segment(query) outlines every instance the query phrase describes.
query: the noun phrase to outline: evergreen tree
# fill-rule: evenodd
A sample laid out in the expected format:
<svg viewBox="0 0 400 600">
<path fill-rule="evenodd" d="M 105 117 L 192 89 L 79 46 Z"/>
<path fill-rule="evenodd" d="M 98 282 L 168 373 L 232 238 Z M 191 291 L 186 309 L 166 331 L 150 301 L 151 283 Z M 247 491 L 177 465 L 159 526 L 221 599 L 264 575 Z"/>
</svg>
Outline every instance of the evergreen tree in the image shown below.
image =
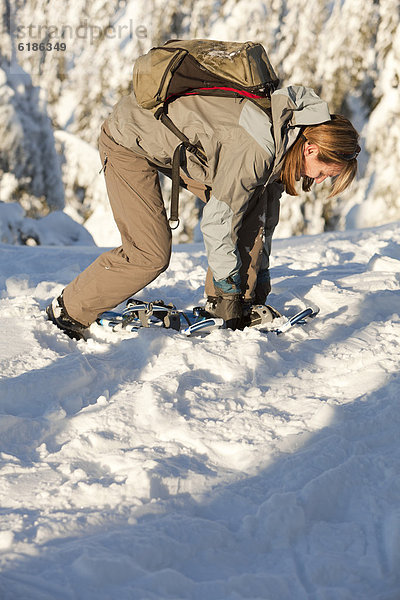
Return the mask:
<svg viewBox="0 0 400 600">
<path fill-rule="evenodd" d="M 400 199 L 399 195 L 400 183 L 399 159 L 400 155 L 400 4 L 395 0 L 380 0 L 379 9 L 379 22 L 374 49 L 374 55 L 377 74 L 373 90 L 374 106 L 365 128 L 366 148 L 369 155 L 365 178 L 360 184 L 360 206 L 356 225 L 365 226 L 383 223 L 400 218 Z"/>
<path fill-rule="evenodd" d="M 46 111 L 46 105 L 41 97 L 39 88 L 33 85 L 29 75 L 19 68 L 10 73 L 10 65 L 0 54 L 0 136 L 1 144 L 0 167 L 0 176 L 8 175 L 8 181 L 15 181 L 7 190 L 3 187 L 1 200 L 18 201 L 31 216 L 43 215 L 52 210 L 64 208 L 64 193 L 59 162 L 54 143 L 54 137 L 51 123 Z"/>
<path fill-rule="evenodd" d="M 87 147 L 80 140 L 90 144 L 95 155 L 100 125 L 120 96 L 130 91 L 133 62 L 138 55 L 170 38 L 200 38 L 259 41 L 265 45 L 283 85 L 302 84 L 312 87 L 329 103 L 332 112 L 340 112 L 349 117 L 364 136 L 360 158 L 360 181 L 340 198 L 327 201 L 325 190 L 319 185 L 309 194 L 284 199 L 281 226 L 286 233 L 316 232 L 316 228 L 327 229 L 344 227 L 355 205 L 368 207 L 368 223 L 373 224 L 379 218 L 381 222 L 400 217 L 400 207 L 397 199 L 399 146 L 399 40 L 400 6 L 397 0 L 298 0 L 168 0 L 77 0 L 73 3 L 55 0 L 44 3 L 40 0 L 3 0 L 3 35 L 0 44 L 3 60 L 3 71 L 0 92 L 3 127 L 1 168 L 15 179 L 13 185 L 32 212 L 46 210 L 48 206 L 60 206 L 59 169 L 55 161 L 54 142 L 46 115 L 47 111 L 59 142 L 67 201 L 76 218 L 83 220 L 93 211 L 92 206 L 106 203 L 107 199 L 83 172 Z M 13 24 L 14 28 L 14 59 L 30 77 L 21 85 L 14 85 L 4 73 L 4 56 L 11 57 Z M 177 240 L 190 239 L 197 212 L 195 200 L 188 197 L 182 204 L 183 222 L 191 224 L 178 232 Z M 17 51 L 17 43 L 66 43 L 66 51 Z M 36 201 L 26 200 L 34 188 Z M 25 134 L 32 127 L 33 133 L 28 141 Z M 169 183 L 167 179 L 164 186 L 167 198 Z M 76 137 L 63 137 L 63 132 Z M 42 143 L 37 153 L 39 136 Z M 43 162 L 41 156 L 51 156 Z"/>
</svg>

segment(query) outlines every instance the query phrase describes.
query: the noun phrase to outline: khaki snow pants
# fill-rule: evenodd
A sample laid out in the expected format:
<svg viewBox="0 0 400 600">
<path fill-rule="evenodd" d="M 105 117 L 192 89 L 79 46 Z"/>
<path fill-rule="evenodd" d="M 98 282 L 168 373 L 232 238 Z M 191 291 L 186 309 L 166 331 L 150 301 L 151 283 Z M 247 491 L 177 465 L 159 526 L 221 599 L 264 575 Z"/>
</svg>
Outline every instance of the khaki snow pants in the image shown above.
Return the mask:
<svg viewBox="0 0 400 600">
<path fill-rule="evenodd" d="M 100 157 L 103 165 L 107 191 L 114 218 L 121 235 L 122 245 L 102 254 L 64 289 L 63 298 L 68 314 L 82 325 L 88 326 L 103 312 L 113 308 L 148 285 L 169 266 L 171 251 L 171 233 L 161 193 L 158 170 L 168 174 L 166 170 L 158 168 L 147 160 L 115 142 L 110 135 L 106 123 L 102 126 L 99 142 Z M 262 191 L 260 187 L 254 194 L 247 209 L 239 235 L 238 247 L 242 260 L 241 274 L 245 299 L 253 299 L 258 271 L 265 262 L 264 237 L 264 199 L 260 197 Z M 182 176 L 182 185 L 205 202 L 208 198 L 209 187 Z M 272 232 L 279 217 L 279 200 L 270 204 L 266 225 Z M 206 279 L 205 295 L 215 295 L 210 269 Z"/>
</svg>

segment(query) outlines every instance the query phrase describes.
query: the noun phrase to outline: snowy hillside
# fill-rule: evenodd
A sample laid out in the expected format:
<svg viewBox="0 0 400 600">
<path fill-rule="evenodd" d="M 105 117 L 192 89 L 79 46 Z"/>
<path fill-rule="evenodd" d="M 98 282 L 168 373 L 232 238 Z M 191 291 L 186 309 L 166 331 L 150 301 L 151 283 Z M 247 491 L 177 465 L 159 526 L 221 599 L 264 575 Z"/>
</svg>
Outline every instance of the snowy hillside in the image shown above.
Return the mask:
<svg viewBox="0 0 400 600">
<path fill-rule="evenodd" d="M 0 596 L 2 600 L 241 600 L 396 600 L 400 599 L 399 341 L 400 233 L 398 223 L 377 229 L 280 240 L 274 244 L 272 304 L 289 314 L 306 304 L 317 304 L 322 311 L 311 323 L 280 336 L 256 331 L 216 331 L 204 338 L 190 339 L 169 330 L 141 330 L 137 335 L 121 340 L 95 325 L 88 343 L 71 341 L 43 318 L 47 301 L 101 251 L 95 247 L 2 246 L 0 369 L 1 450 L 0 485 Z M 171 268 L 156 281 L 142 297 L 167 299 L 184 308 L 200 302 L 207 261 L 201 244 L 175 247 Z"/>
</svg>

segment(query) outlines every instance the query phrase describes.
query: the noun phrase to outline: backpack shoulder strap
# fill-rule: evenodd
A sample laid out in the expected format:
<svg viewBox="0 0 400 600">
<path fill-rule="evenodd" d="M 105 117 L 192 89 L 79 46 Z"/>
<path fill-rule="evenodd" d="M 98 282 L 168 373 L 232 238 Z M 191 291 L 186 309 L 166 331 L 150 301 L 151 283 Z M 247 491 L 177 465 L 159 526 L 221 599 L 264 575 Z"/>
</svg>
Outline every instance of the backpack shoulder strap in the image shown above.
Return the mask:
<svg viewBox="0 0 400 600">
<path fill-rule="evenodd" d="M 206 155 L 200 143 L 197 145 L 192 143 L 186 135 L 177 127 L 166 113 L 167 112 L 162 111 L 158 117 L 161 122 L 175 135 L 180 139 L 185 149 L 196 155 L 197 158 L 203 163 L 205 163 L 207 159 Z"/>
<path fill-rule="evenodd" d="M 185 134 L 180 130 L 176 126 L 167 114 L 162 110 L 158 117 L 165 126 L 182 141 L 174 150 L 172 161 L 172 184 L 169 225 L 172 229 L 176 229 L 179 225 L 179 198 L 180 176 L 180 168 L 185 159 L 185 150 L 189 151 L 195 155 L 201 163 L 205 164 L 207 160 L 206 155 L 201 145 L 196 145 L 192 144 Z"/>
</svg>

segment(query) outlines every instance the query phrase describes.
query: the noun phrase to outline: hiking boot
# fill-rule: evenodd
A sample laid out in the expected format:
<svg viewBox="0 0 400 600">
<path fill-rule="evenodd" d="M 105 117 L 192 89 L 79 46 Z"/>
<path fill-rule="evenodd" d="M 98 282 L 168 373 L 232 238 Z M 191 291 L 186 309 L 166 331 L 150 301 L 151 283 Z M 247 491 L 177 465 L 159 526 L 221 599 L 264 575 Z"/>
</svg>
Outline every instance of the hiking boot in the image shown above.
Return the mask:
<svg viewBox="0 0 400 600">
<path fill-rule="evenodd" d="M 208 296 L 204 309 L 205 316 L 224 319 L 226 327 L 233 330 L 240 329 L 242 328 L 242 302 L 239 294 L 224 294 L 215 297 L 211 296 Z"/>
<path fill-rule="evenodd" d="M 204 311 L 211 317 L 215 317 L 219 316 L 216 314 L 217 309 L 218 299 L 216 296 L 208 296 L 207 299 L 206 303 L 204 307 Z"/>
<path fill-rule="evenodd" d="M 53 299 L 52 303 L 45 309 L 49 320 L 53 322 L 56 326 L 72 339 L 78 340 L 82 339 L 86 340 L 88 327 L 84 326 L 69 316 L 64 304 L 62 294 L 61 295 Z"/>
</svg>

